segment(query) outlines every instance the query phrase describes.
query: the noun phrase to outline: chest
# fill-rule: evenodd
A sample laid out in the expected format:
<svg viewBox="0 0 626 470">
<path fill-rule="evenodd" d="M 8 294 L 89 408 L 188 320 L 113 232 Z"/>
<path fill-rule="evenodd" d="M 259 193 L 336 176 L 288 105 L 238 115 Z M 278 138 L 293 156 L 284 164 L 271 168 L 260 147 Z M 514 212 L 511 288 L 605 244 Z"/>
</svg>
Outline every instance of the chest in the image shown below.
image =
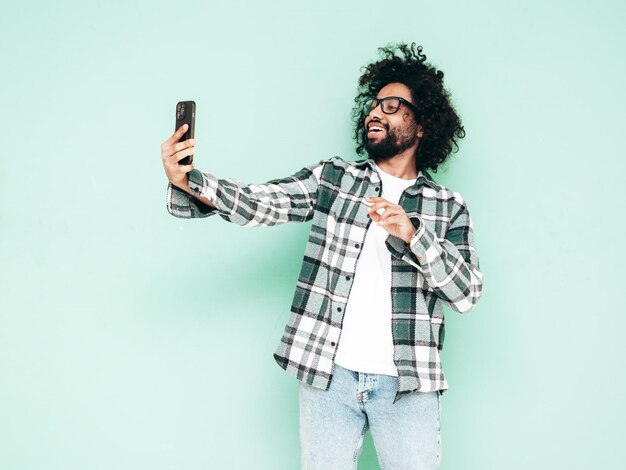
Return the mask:
<svg viewBox="0 0 626 470">
<path fill-rule="evenodd" d="M 331 179 L 322 180 L 317 205 L 318 222 L 328 226 L 328 231 L 332 234 L 351 239 L 362 238 L 363 230 L 367 230 L 371 221 L 368 212 L 369 207 L 365 202 L 366 197 L 381 197 L 401 206 L 409 218 L 414 219 L 418 218 L 437 238 L 444 238 L 449 226 L 454 207 L 454 201 L 449 191 L 438 191 L 424 184 L 417 184 L 407 188 L 392 187 L 384 183 L 376 172 L 363 172 L 363 174 L 348 172 L 344 172 Z"/>
</svg>

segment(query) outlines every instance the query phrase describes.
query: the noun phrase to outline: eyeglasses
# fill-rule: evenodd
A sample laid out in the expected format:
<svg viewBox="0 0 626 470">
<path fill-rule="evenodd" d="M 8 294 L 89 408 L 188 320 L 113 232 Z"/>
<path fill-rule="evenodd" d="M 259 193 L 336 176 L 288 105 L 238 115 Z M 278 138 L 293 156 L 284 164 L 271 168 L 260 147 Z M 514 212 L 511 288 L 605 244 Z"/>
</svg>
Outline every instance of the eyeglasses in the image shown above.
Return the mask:
<svg viewBox="0 0 626 470">
<path fill-rule="evenodd" d="M 376 108 L 380 103 L 383 113 L 388 114 L 392 114 L 396 113 L 399 109 L 401 104 L 405 104 L 410 109 L 417 113 L 417 108 L 413 104 L 406 100 L 400 97 L 393 96 L 389 96 L 381 99 L 376 98 L 371 100 L 369 106 L 370 111 Z"/>
</svg>

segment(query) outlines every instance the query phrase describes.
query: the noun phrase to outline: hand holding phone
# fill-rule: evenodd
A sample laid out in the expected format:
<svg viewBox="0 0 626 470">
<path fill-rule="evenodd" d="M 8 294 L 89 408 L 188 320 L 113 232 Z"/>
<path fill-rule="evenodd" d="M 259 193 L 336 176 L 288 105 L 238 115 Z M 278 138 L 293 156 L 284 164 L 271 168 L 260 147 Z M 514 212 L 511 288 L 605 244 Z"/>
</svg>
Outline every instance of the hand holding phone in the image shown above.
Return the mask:
<svg viewBox="0 0 626 470">
<path fill-rule="evenodd" d="M 168 179 L 174 186 L 187 191 L 188 187 L 188 174 L 194 167 L 193 163 L 186 165 L 181 165 L 180 161 L 195 154 L 194 139 L 188 139 L 181 142 L 182 137 L 189 129 L 188 124 L 183 124 L 180 128 L 175 131 L 166 141 L 161 144 L 161 157 L 165 172 Z"/>
</svg>

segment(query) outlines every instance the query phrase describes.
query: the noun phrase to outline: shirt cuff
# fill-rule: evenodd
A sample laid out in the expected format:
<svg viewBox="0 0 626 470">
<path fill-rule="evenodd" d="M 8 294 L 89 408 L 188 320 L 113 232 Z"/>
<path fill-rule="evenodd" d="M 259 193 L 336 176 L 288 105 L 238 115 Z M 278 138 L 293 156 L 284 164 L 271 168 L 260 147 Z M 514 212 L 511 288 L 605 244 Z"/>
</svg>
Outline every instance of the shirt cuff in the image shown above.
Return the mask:
<svg viewBox="0 0 626 470">
<path fill-rule="evenodd" d="M 220 211 L 191 196 L 183 190 L 169 183 L 167 191 L 167 208 L 170 214 L 180 218 L 197 218 L 208 217 Z M 211 175 L 206 175 L 195 169 L 188 173 L 190 191 L 199 196 L 203 196 L 212 201 L 216 200 L 217 179 Z"/>
</svg>

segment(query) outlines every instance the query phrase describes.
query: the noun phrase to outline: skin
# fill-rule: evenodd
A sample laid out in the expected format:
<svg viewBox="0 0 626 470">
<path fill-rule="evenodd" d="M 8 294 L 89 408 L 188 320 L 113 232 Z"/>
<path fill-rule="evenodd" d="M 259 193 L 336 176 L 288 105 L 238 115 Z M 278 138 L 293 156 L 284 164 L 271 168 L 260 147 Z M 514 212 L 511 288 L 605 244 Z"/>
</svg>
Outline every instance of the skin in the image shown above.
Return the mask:
<svg viewBox="0 0 626 470">
<path fill-rule="evenodd" d="M 191 196 L 210 206 L 215 207 L 210 200 L 191 192 L 188 181 L 188 173 L 195 168 L 193 164 L 187 165 L 178 165 L 179 161 L 187 156 L 195 155 L 195 139 L 178 142 L 187 129 L 186 123 L 180 128 L 161 145 L 161 158 L 167 178 L 175 186 L 186 192 Z M 365 203 L 369 206 L 368 213 L 372 220 L 383 228 L 389 233 L 409 243 L 416 230 L 401 205 L 393 204 L 382 197 L 370 197 L 365 199 Z M 371 122 L 382 126 L 385 130 L 376 134 L 368 132 L 368 140 L 375 140 L 384 138 L 389 129 L 394 129 L 401 135 L 406 135 L 408 129 L 415 126 L 413 112 L 403 104 L 395 114 L 384 114 L 380 105 L 370 111 L 365 120 L 366 129 Z M 415 154 L 424 131 L 419 124 L 416 128 L 418 138 L 414 145 L 391 157 L 376 162 L 383 171 L 399 178 L 408 179 L 414 179 L 418 176 L 415 164 Z M 391 83 L 382 88 L 376 96 L 380 99 L 390 96 L 401 97 L 412 103 L 410 88 L 400 83 Z M 382 208 L 382 214 L 377 213 Z"/>
</svg>

